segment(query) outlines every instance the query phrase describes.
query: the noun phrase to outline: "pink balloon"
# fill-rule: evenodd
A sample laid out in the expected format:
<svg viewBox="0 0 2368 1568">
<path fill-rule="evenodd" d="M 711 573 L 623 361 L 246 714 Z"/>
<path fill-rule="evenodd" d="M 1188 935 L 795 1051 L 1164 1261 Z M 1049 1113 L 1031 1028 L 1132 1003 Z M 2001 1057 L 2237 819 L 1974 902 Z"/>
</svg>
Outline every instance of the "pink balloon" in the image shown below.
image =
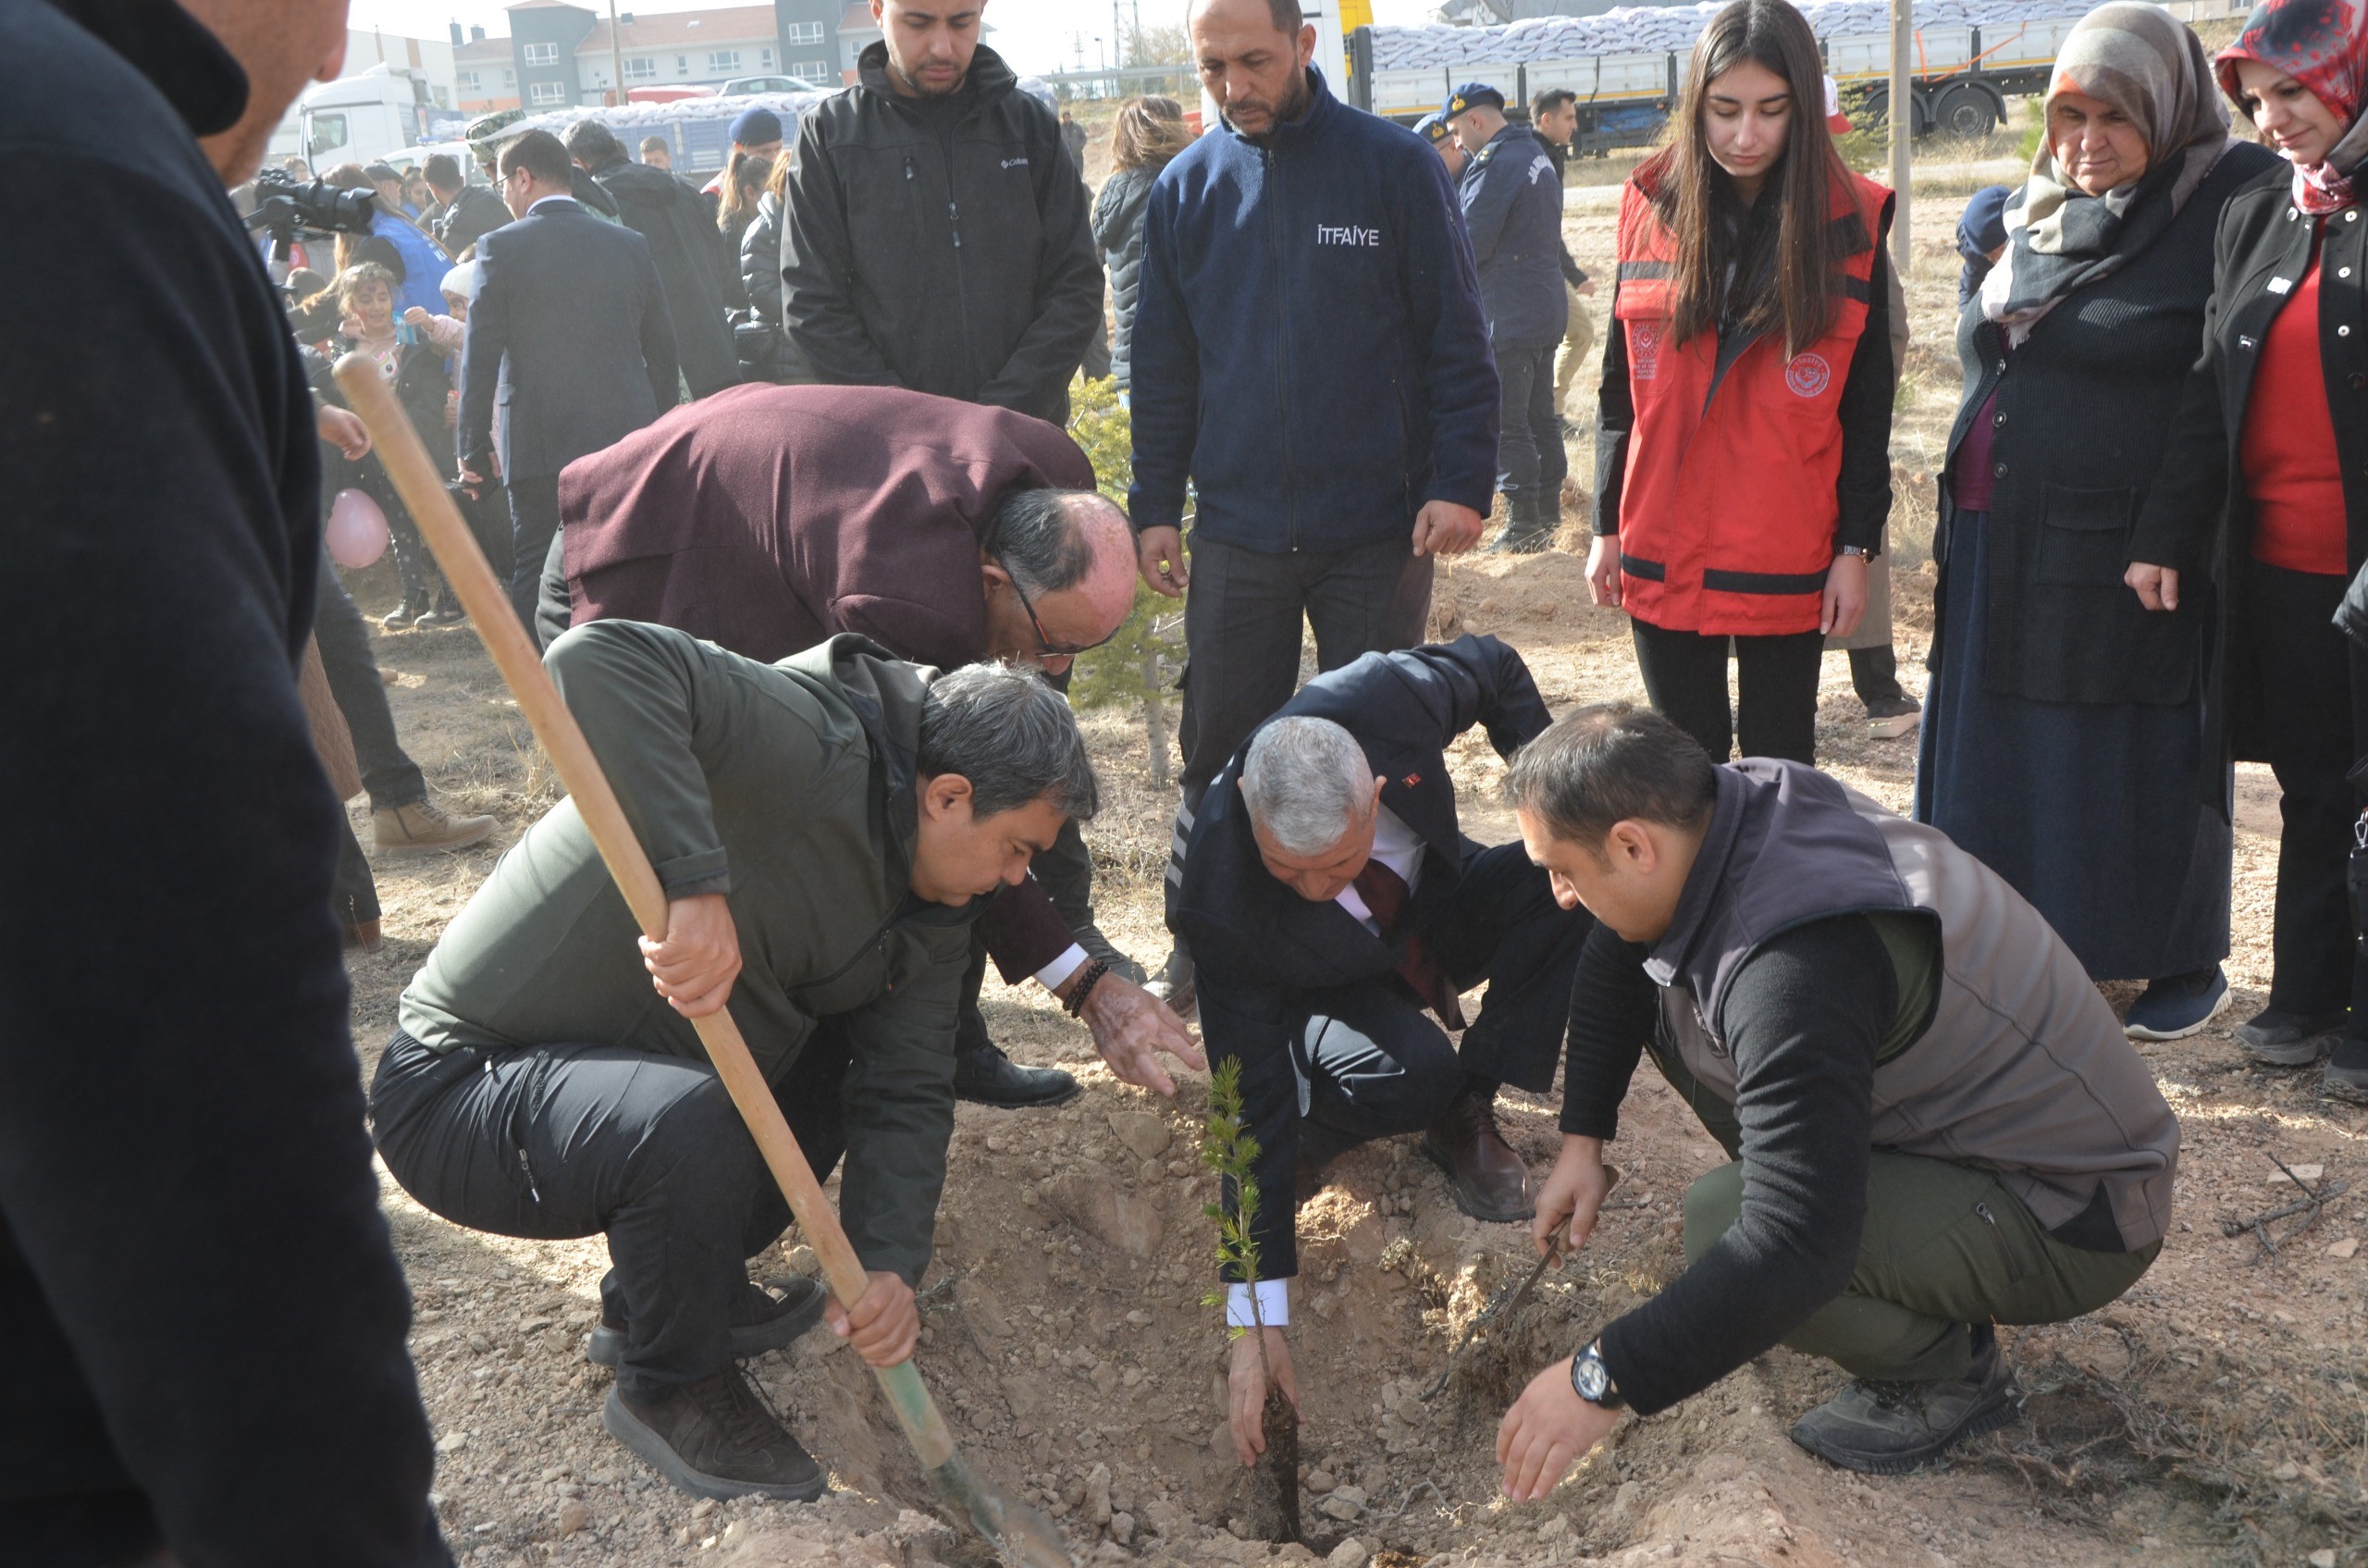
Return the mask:
<svg viewBox="0 0 2368 1568">
<path fill-rule="evenodd" d="M 389 540 L 388 525 L 379 504 L 366 493 L 352 488 L 339 491 L 333 500 L 325 532 L 327 548 L 334 562 L 342 568 L 358 569 L 372 565 L 386 552 Z"/>
</svg>

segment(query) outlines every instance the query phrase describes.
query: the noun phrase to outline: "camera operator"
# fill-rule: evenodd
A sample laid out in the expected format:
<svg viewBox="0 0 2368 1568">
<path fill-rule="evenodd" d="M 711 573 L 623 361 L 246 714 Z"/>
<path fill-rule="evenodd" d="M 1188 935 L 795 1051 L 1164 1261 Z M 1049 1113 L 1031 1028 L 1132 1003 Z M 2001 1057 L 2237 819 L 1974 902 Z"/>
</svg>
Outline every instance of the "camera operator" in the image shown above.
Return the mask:
<svg viewBox="0 0 2368 1568">
<path fill-rule="evenodd" d="M 404 1339 L 409 1303 L 377 1201 L 330 901 L 339 809 L 314 756 L 293 673 L 312 616 L 319 551 L 314 410 L 278 302 L 222 188 L 252 173 L 273 128 L 304 80 L 335 79 L 346 42 L 344 0 L 19 0 L 0 7 L 0 139 L 16 150 L 0 275 L 10 298 L 42 301 L 0 336 L 0 398 L 25 415 L 0 423 L 0 549 L 18 601 L 0 627 L 0 663 L 22 675 L 0 687 L 0 1308 L 11 1360 L 0 1416 L 0 1562 L 74 1568 L 171 1561 L 258 1568 L 431 1568 L 451 1562 L 426 1499 L 434 1455 Z M 137 188 L 138 202 L 91 203 L 105 188 Z"/>
</svg>

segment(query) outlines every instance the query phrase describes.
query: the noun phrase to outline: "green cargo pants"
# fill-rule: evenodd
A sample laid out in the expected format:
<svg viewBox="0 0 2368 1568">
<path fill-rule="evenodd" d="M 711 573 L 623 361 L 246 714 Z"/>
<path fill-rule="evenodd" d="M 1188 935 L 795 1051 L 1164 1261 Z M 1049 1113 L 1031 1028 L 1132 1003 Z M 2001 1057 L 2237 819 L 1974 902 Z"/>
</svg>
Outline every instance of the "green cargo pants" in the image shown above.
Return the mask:
<svg viewBox="0 0 2368 1568">
<path fill-rule="evenodd" d="M 2136 1253 L 2101 1253 L 2070 1246 L 2047 1232 L 2021 1202 L 1990 1172 L 1937 1159 L 1875 1149 L 1869 1175 L 1869 1200 L 1856 1266 L 1844 1292 L 1821 1308 L 1783 1341 L 1796 1351 L 1831 1359 L 1858 1378 L 1917 1381 L 1961 1377 L 1970 1362 L 1972 1325 L 2061 1323 L 2114 1302 L 2142 1276 L 2159 1252 L 2159 1241 Z M 1742 1167 L 1738 1159 L 1696 1179 L 1684 1198 L 1684 1247 L 1690 1264 L 1703 1255 L 1737 1219 L 1743 1200 Z M 1655 1051 L 1654 1059 L 1732 1157 L 1739 1151 L 1740 1130 L 1732 1106 L 1701 1090 L 1682 1068 Z"/>
</svg>

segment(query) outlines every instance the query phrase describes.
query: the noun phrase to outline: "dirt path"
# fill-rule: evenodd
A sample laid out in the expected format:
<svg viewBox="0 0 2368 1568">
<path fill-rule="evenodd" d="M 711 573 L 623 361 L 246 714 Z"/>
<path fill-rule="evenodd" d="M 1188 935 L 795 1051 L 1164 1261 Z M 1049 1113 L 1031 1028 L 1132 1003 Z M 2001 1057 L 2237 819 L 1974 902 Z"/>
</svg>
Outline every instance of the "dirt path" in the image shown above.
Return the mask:
<svg viewBox="0 0 2368 1568">
<path fill-rule="evenodd" d="M 1867 1482 L 1808 1461 L 1783 1436 L 1792 1418 L 1839 1383 L 1833 1369 L 1780 1349 L 1678 1410 L 1629 1425 L 1547 1503 L 1504 1504 L 1488 1458 L 1498 1412 L 1529 1372 L 1674 1274 L 1679 1197 L 1717 1153 L 1651 1074 L 1639 1075 L 1617 1154 L 1630 1179 L 1597 1240 L 1432 1405 L 1415 1400 L 1464 1322 L 1527 1260 L 1514 1228 L 1467 1221 L 1407 1140 L 1357 1151 L 1302 1220 L 1302 1448 L 1321 1520 L 1388 1564 L 1655 1563 L 1960 1565 L 2367 1562 L 2368 1362 L 2362 1337 L 2368 1211 L 2349 1192 L 2274 1255 L 2220 1225 L 2289 1199 L 2271 1154 L 2357 1186 L 2368 1178 L 2368 1114 L 2314 1097 L 2311 1077 L 2251 1068 L 2226 1031 L 2263 1002 L 2276 825 L 2274 784 L 2242 769 L 2232 1012 L 2204 1035 L 2147 1052 L 2185 1125 L 2177 1230 L 2150 1277 L 2097 1320 L 2006 1335 L 2032 1396 L 2026 1418 L 1927 1475 Z M 1192 1159 L 1202 1086 L 1166 1105 L 1109 1078 L 1079 1029 L 1034 996 L 989 983 L 988 1021 L 1018 1059 L 1069 1067 L 1088 1093 L 1058 1112 L 959 1110 L 920 1361 L 975 1460 L 1061 1513 L 1083 1557 L 1179 1564 L 1309 1560 L 1235 1539 L 1235 1467 L 1216 1451 L 1225 1342 L 1206 1290 L 1210 1184 Z M 984 1561 L 935 1519 L 862 1368 L 819 1334 L 755 1368 L 842 1488 L 818 1506 L 696 1504 L 665 1488 L 605 1438 L 597 1414 L 609 1379 L 582 1359 L 605 1257 L 599 1242 L 533 1243 L 465 1232 L 427 1216 L 388 1181 L 385 1207 L 419 1302 L 413 1346 L 439 1440 L 438 1509 L 466 1563 L 635 1568 L 680 1563 L 897 1565 Z M 354 963 L 353 1028 L 368 1071 L 391 1027 L 393 1000 L 448 920 L 552 792 L 529 738 L 470 634 L 429 631 L 376 638 L 404 736 L 439 789 L 504 822 L 493 844 L 464 854 L 377 862 L 388 945 Z M 1441 618 L 1520 646 L 1554 707 L 1640 692 L 1620 619 L 1587 606 L 1578 559 L 1559 553 L 1515 562 L 1458 562 L 1441 574 Z M 1092 831 L 1105 930 L 1146 960 L 1164 951 L 1156 895 L 1170 804 L 1147 784 L 1139 729 L 1103 712 L 1085 721 L 1111 799 Z M 1918 515 L 1955 401 L 1953 201 L 1918 204 L 1915 346 L 1897 432 L 1903 560 L 1918 560 Z M 1914 742 L 1870 742 L 1838 655 L 1821 689 L 1819 755 L 1835 772 L 1897 807 L 1907 801 Z M 1510 837 L 1493 755 L 1473 741 L 1454 759 L 1483 837 Z M 1913 690 L 1930 623 L 1928 581 L 1910 569 L 1900 579 L 1899 662 Z M 1508 1131 L 1534 1164 L 1555 1149 L 1553 1102 L 1508 1093 Z M 1584 209 L 1570 225 L 1582 265 L 1609 273 L 1610 216 Z M 812 1271 L 792 1235 L 758 1272 Z"/>
</svg>

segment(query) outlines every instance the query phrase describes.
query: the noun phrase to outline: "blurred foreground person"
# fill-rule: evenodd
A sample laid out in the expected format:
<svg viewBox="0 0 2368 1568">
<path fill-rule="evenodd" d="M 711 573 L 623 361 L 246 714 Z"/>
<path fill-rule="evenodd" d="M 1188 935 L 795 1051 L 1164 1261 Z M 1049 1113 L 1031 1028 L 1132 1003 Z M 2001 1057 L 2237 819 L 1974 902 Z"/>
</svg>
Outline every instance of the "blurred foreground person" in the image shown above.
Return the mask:
<svg viewBox="0 0 2368 1568">
<path fill-rule="evenodd" d="M 313 749 L 296 686 L 320 562 L 314 410 L 280 303 L 223 189 L 252 177 L 272 129 L 305 81 L 336 78 L 345 45 L 343 4 L 21 0 L 0 9 L 0 143 L 6 144 L 11 221 L 0 227 L 0 277 L 25 310 L 0 340 L 0 550 L 17 602 L 0 630 L 0 659 L 19 674 L 0 694 L 0 802 L 13 826 L 0 840 L 0 1327 L 11 1354 L 0 1414 L 0 1562 L 64 1568 L 162 1562 L 248 1568 L 432 1568 L 450 1562 L 429 1506 L 431 1438 L 404 1341 L 410 1303 L 377 1204 L 331 898 L 341 813 Z M 92 203 L 102 189 L 139 190 L 137 203 Z"/>
<path fill-rule="evenodd" d="M 1856 1379 L 1793 1426 L 1794 1441 L 1837 1466 L 1872 1474 L 1904 1474 L 2011 1418 L 2021 1398 L 1992 1325 L 2064 1322 L 2115 1301 L 2152 1266 L 2170 1225 L 2180 1129 L 2152 1075 L 2074 955 L 1999 876 L 1931 829 L 1895 815 L 1803 764 L 1762 758 L 1720 767 L 1672 721 L 1617 702 L 1572 712 L 1516 757 L 1508 784 L 1530 856 L 1552 873 L 1559 900 L 1597 916 L 1572 993 L 1560 1157 L 1539 1194 L 1533 1234 L 1539 1250 L 1585 1244 L 1610 1188 L 1602 1154 L 1645 1053 L 1730 1159 L 1692 1184 L 1683 1200 L 1686 1270 L 1652 1300 L 1607 1324 L 1585 1349 L 1539 1373 L 1503 1420 L 1498 1447 L 1509 1497 L 1543 1498 L 1629 1407 L 1652 1415 L 1708 1388 L 1778 1343 L 1836 1362 Z"/>
</svg>

